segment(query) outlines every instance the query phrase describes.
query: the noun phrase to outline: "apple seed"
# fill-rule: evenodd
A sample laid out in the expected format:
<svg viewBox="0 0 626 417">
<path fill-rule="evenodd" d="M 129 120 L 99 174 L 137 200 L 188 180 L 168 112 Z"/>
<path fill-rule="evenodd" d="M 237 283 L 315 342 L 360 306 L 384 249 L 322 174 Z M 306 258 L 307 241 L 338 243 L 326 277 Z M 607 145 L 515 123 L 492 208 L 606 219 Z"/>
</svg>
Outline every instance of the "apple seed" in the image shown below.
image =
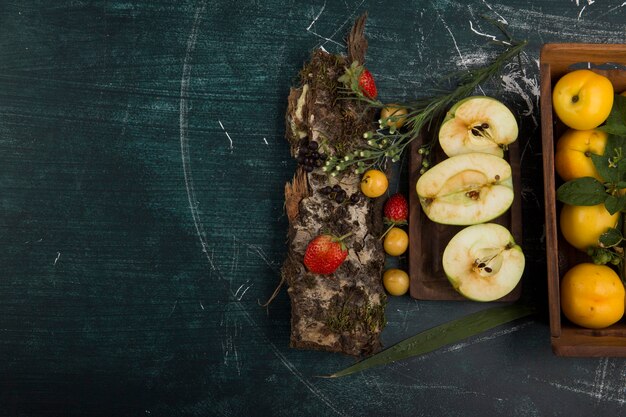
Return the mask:
<svg viewBox="0 0 626 417">
<path fill-rule="evenodd" d="M 479 191 L 473 190 L 472 191 L 468 191 L 465 195 L 469 198 L 474 200 L 478 200 L 480 195 Z"/>
</svg>

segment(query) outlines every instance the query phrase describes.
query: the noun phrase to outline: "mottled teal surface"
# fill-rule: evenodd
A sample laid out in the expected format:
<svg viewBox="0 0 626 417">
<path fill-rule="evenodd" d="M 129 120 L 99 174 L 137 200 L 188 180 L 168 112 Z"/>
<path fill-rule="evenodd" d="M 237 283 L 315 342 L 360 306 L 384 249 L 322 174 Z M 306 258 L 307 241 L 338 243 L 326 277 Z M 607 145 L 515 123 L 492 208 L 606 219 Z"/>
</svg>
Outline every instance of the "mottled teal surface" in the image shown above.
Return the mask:
<svg viewBox="0 0 626 417">
<path fill-rule="evenodd" d="M 417 1 L 400 3 L 376 1 L 112 1 L 52 1 L 0 1 L 0 415 L 207 416 L 518 416 L 625 415 L 626 361 L 619 359 L 563 359 L 551 355 L 546 314 L 532 320 L 524 320 L 425 356 L 338 380 L 315 378 L 354 363 L 351 358 L 335 354 L 292 350 L 288 348 L 290 305 L 284 290 L 267 311 L 257 304 L 272 294 L 285 253 L 287 221 L 283 209 L 283 187 L 296 168 L 283 137 L 287 93 L 310 50 L 321 45 L 331 52 L 343 52 L 343 38 L 356 16 L 368 10 L 369 63 L 384 100 L 405 100 L 426 95 L 440 75 L 486 63 L 500 51 L 487 40 L 498 32 L 479 15 L 507 21 L 514 36 L 531 41 L 521 63 L 508 66 L 500 78 L 482 87 L 485 93 L 499 96 L 520 115 L 524 214 L 524 247 L 528 258 L 523 297 L 545 309 L 546 293 L 538 97 L 538 52 L 544 42 L 625 42 L 626 9 L 622 1 Z M 471 302 L 418 302 L 405 297 L 390 300 L 383 340 L 388 346 L 421 330 L 485 307 Z M 398 187 L 408 193 L 405 163 Z"/>
</svg>

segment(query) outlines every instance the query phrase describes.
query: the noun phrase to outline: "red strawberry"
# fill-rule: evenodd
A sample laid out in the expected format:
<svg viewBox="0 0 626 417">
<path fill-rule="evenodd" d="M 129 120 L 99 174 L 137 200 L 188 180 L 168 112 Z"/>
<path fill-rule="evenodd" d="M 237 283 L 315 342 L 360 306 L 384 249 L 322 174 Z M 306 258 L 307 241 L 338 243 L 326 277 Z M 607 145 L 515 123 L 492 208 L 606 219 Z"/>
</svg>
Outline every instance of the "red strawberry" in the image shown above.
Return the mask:
<svg viewBox="0 0 626 417">
<path fill-rule="evenodd" d="M 358 94 L 361 93 L 365 96 L 371 99 L 375 99 L 377 96 L 377 90 L 374 79 L 370 71 L 364 68 L 358 61 L 355 61 L 346 69 L 345 73 L 337 79 L 347 88 Z"/>
<path fill-rule="evenodd" d="M 304 264 L 310 272 L 318 274 L 333 274 L 346 258 L 348 252 L 342 240 L 352 233 L 340 237 L 336 237 L 331 235 L 325 234 L 320 235 L 311 240 L 307 246 L 304 257 Z"/>
<path fill-rule="evenodd" d="M 406 224 L 408 216 L 408 205 L 407 201 L 403 195 L 398 193 L 390 197 L 386 202 L 384 207 L 384 211 L 385 223 L 395 225 L 399 225 Z"/>
<path fill-rule="evenodd" d="M 369 70 L 363 69 L 359 76 L 358 80 L 358 84 L 363 94 L 372 99 L 375 99 L 377 96 L 377 90 L 373 76 Z"/>
</svg>

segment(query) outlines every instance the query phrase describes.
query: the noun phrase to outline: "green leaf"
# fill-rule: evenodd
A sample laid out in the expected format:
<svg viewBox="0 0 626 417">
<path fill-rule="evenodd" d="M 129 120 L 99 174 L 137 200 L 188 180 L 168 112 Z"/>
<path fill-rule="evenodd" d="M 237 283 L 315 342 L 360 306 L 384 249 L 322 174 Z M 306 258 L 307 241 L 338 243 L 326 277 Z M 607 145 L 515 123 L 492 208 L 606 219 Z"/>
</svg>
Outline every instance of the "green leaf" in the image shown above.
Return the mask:
<svg viewBox="0 0 626 417">
<path fill-rule="evenodd" d="M 607 248 L 617 246 L 623 239 L 621 232 L 615 228 L 609 228 L 606 232 L 600 235 L 599 240 L 602 247 Z"/>
<path fill-rule="evenodd" d="M 609 147 L 607 145 L 604 155 L 600 155 L 592 154 L 590 156 L 596 169 L 600 175 L 605 181 L 613 183 L 617 182 L 619 179 L 619 171 L 618 166 L 610 164 L 609 160 L 613 151 L 609 151 Z"/>
<path fill-rule="evenodd" d="M 512 304 L 508 305 L 490 308 L 432 328 L 409 338 L 381 352 L 342 370 L 327 376 L 331 378 L 341 377 L 374 367 L 430 352 L 446 345 L 460 341 L 468 337 L 476 335 L 493 328 L 530 315 L 535 312 L 534 307 L 522 304 Z"/>
<path fill-rule="evenodd" d="M 607 210 L 611 215 L 623 210 L 626 208 L 626 196 L 615 196 L 609 195 L 606 199 L 604 203 Z"/>
<path fill-rule="evenodd" d="M 562 202 L 572 205 L 585 206 L 590 206 L 602 203 L 606 200 L 607 196 L 604 185 L 599 181 L 592 177 L 582 177 L 566 182 L 557 189 L 557 199 Z"/>
<path fill-rule="evenodd" d="M 610 124 L 608 124 L 598 127 L 598 129 L 610 134 L 624 137 L 625 135 L 626 137 L 626 125 L 622 125 L 614 123 Z"/>
<path fill-rule="evenodd" d="M 624 175 L 626 174 L 626 160 L 623 155 L 626 155 L 626 138 L 611 134 L 608 136 L 603 155 L 590 154 L 590 156 L 596 169 L 602 178 L 606 181 L 614 184 L 624 179 Z"/>
<path fill-rule="evenodd" d="M 623 182 L 625 181 L 622 181 L 626 179 L 626 158 L 622 158 L 624 159 L 620 159 L 617 163 L 619 175 L 618 176 L 618 182 Z M 626 148 L 621 148 L 623 149 L 623 153 L 621 154 L 626 155 L 625 150 L 626 152 Z"/>
<path fill-rule="evenodd" d="M 619 95 L 615 95 L 613 105 L 609 116 L 605 124 L 598 129 L 610 134 L 624 137 L 626 134 L 626 97 Z"/>
</svg>

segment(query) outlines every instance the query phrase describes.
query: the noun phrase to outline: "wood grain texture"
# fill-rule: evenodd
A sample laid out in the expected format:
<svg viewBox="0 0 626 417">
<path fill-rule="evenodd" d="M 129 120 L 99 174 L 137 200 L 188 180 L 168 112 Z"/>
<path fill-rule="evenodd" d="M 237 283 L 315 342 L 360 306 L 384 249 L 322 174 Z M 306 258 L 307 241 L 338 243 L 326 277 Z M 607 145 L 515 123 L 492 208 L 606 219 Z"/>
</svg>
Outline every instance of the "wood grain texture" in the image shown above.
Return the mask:
<svg viewBox="0 0 626 417">
<path fill-rule="evenodd" d="M 272 295 L 286 251 L 287 218 L 283 208 L 283 191 L 296 166 L 284 141 L 285 98 L 310 50 L 321 45 L 331 52 L 343 51 L 346 32 L 356 17 L 368 10 L 368 62 L 384 101 L 402 101 L 427 95 L 440 76 L 486 62 L 498 52 L 486 35 L 498 35 L 498 31 L 478 17 L 482 14 L 507 21 L 514 36 L 531 41 L 518 69 L 514 62 L 498 79 L 481 87 L 485 93 L 499 96 L 521 117 L 520 137 L 524 249 L 528 259 L 522 298 L 547 309 L 539 100 L 539 48 L 545 42 L 623 42 L 626 11 L 621 0 L 600 2 L 490 0 L 410 2 L 392 8 L 387 2 L 352 0 L 335 2 L 320 0 L 216 2 L 197 0 L 133 2 L 112 0 L 0 1 L 0 415 L 17 416 L 421 416 L 484 416 L 623 415 L 626 365 L 617 359 L 558 359 L 551 351 L 547 311 L 537 319 L 516 323 L 418 358 L 339 380 L 316 379 L 353 363 L 352 357 L 289 349 L 289 300 L 283 291 L 267 311 L 257 305 Z M 405 297 L 389 299 L 383 343 L 387 346 L 430 327 L 485 307 L 476 303 L 420 301 Z M 406 159 L 389 191 L 410 191 Z M 388 259 L 388 264 L 406 267 L 406 259 Z"/>
<path fill-rule="evenodd" d="M 547 138 L 542 141 L 544 184 L 544 199 L 546 203 L 545 218 L 546 242 L 546 254 L 557 254 L 556 259 L 552 258 L 547 260 L 548 289 L 550 296 L 549 308 L 551 337 L 559 337 L 561 329 L 560 314 L 559 280 L 552 277 L 559 277 L 557 231 L 557 222 L 556 205 L 548 202 L 556 202 L 556 187 L 554 162 L 554 147 L 555 147 L 552 118 L 552 81 L 550 75 L 551 67 L 543 58 L 541 64 L 541 115 L 542 137 Z"/>
</svg>

